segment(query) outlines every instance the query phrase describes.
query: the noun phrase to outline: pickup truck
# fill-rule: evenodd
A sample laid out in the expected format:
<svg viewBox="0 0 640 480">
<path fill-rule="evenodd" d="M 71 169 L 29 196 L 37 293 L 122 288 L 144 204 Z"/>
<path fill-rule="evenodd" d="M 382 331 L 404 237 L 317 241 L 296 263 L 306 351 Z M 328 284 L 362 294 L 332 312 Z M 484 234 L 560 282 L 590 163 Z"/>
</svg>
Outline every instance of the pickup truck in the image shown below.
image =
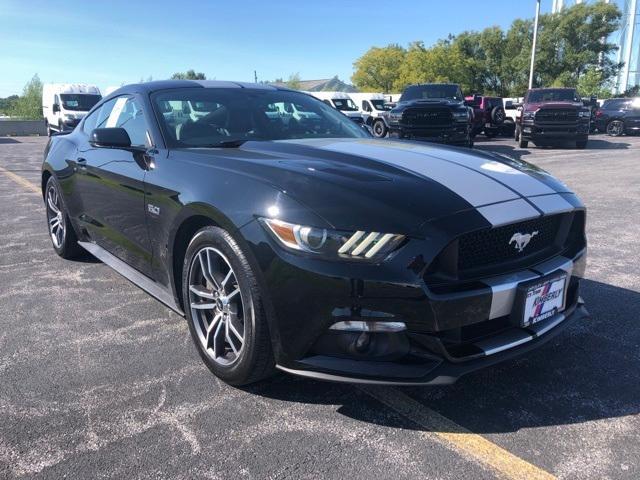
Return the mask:
<svg viewBox="0 0 640 480">
<path fill-rule="evenodd" d="M 537 145 L 551 145 L 568 142 L 574 142 L 577 148 L 582 149 L 586 147 L 589 135 L 591 112 L 589 108 L 584 106 L 582 101 L 576 90 L 572 88 L 538 88 L 528 90 L 523 103 L 521 112 L 516 125 L 515 138 L 521 148 L 526 148 L 530 140 Z"/>
<path fill-rule="evenodd" d="M 455 145 L 473 147 L 472 125 L 473 111 L 466 103 L 458 84 L 428 84 L 410 85 L 405 89 L 396 106 L 392 109 L 381 114 L 390 135 L 395 133 L 401 138 L 408 138 L 421 139 Z"/>
</svg>

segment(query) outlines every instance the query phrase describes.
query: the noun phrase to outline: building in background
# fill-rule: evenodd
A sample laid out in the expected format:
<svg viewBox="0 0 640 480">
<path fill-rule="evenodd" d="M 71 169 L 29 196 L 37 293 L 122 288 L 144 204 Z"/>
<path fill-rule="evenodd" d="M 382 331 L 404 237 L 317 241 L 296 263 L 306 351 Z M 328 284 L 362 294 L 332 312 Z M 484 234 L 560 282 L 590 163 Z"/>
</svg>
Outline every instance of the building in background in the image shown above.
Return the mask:
<svg viewBox="0 0 640 480">
<path fill-rule="evenodd" d="M 618 44 L 619 48 L 617 55 L 618 62 L 625 62 L 616 80 L 614 88 L 615 93 L 621 93 L 628 89 L 640 84 L 640 1 L 636 0 L 617 0 L 616 2 L 623 13 L 621 24 L 621 28 L 615 35 L 614 41 Z"/>
<path fill-rule="evenodd" d="M 299 81 L 298 89 L 304 91 L 316 92 L 327 91 L 352 92 L 358 92 L 358 90 L 353 86 L 342 81 L 336 76 L 330 79 L 310 80 L 303 80 Z M 284 87 L 288 86 L 287 82 L 273 82 L 272 84 L 276 86 Z"/>
</svg>

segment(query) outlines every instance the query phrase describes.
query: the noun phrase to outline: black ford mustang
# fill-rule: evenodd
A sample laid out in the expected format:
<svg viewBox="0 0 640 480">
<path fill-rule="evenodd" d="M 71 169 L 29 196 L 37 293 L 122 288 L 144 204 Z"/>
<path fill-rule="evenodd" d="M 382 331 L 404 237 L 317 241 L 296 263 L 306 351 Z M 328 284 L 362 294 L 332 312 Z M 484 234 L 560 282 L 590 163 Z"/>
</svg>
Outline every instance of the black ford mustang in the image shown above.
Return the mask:
<svg viewBox="0 0 640 480">
<path fill-rule="evenodd" d="M 463 374 L 536 347 L 563 329 L 570 321 L 587 317 L 577 290 L 585 266 L 585 208 L 565 185 L 532 165 L 497 155 L 407 141 L 377 140 L 340 113 L 306 94 L 262 85 L 227 82 L 164 81 L 123 87 L 100 101 L 71 134 L 54 136 L 46 149 L 41 183 L 53 247 L 65 259 L 87 250 L 186 318 L 203 362 L 218 376 L 231 384 L 245 384 L 264 378 L 276 369 L 315 378 L 370 383 L 425 384 L 451 383 Z M 288 112 L 306 111 L 304 118 Z"/>
</svg>

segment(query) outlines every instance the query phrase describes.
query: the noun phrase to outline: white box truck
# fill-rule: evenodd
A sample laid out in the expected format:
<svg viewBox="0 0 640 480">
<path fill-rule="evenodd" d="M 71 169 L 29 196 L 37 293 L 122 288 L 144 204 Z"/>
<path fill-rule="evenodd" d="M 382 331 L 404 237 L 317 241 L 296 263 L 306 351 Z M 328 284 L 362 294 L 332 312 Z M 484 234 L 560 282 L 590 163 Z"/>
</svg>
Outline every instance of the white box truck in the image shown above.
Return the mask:
<svg viewBox="0 0 640 480">
<path fill-rule="evenodd" d="M 387 132 L 387 127 L 381 117 L 382 113 L 392 108 L 384 94 L 380 93 L 349 93 L 350 96 L 362 114 L 366 125 L 371 128 L 374 135 L 379 138 L 386 136 Z"/>
<path fill-rule="evenodd" d="M 315 92 L 307 91 L 307 93 L 315 97 L 336 109 L 358 124 L 363 125 L 364 123 L 364 118 L 356 105 L 348 94 L 344 92 Z"/>
<path fill-rule="evenodd" d="M 80 121 L 88 112 L 102 97 L 99 88 L 93 85 L 81 84 L 60 84 L 51 83 L 43 85 L 42 107 L 48 135 L 52 135 L 52 132 L 64 132 L 73 130 Z"/>
</svg>

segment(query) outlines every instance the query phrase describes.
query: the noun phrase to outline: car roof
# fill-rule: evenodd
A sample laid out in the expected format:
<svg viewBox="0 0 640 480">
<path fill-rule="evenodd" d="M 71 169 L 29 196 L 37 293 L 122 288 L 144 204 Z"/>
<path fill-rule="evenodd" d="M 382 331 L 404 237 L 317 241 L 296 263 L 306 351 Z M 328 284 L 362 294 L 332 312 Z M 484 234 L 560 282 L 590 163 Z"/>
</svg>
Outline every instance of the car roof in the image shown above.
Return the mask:
<svg viewBox="0 0 640 480">
<path fill-rule="evenodd" d="M 126 85 L 112 92 L 109 96 L 115 96 L 124 94 L 139 93 L 150 93 L 161 90 L 184 88 L 239 88 L 270 90 L 289 90 L 291 89 L 264 84 L 245 82 L 229 81 L 207 80 L 160 80 Z"/>
<path fill-rule="evenodd" d="M 572 87 L 537 87 L 535 88 L 531 88 L 530 91 L 549 90 L 576 90 L 576 88 Z"/>
</svg>

